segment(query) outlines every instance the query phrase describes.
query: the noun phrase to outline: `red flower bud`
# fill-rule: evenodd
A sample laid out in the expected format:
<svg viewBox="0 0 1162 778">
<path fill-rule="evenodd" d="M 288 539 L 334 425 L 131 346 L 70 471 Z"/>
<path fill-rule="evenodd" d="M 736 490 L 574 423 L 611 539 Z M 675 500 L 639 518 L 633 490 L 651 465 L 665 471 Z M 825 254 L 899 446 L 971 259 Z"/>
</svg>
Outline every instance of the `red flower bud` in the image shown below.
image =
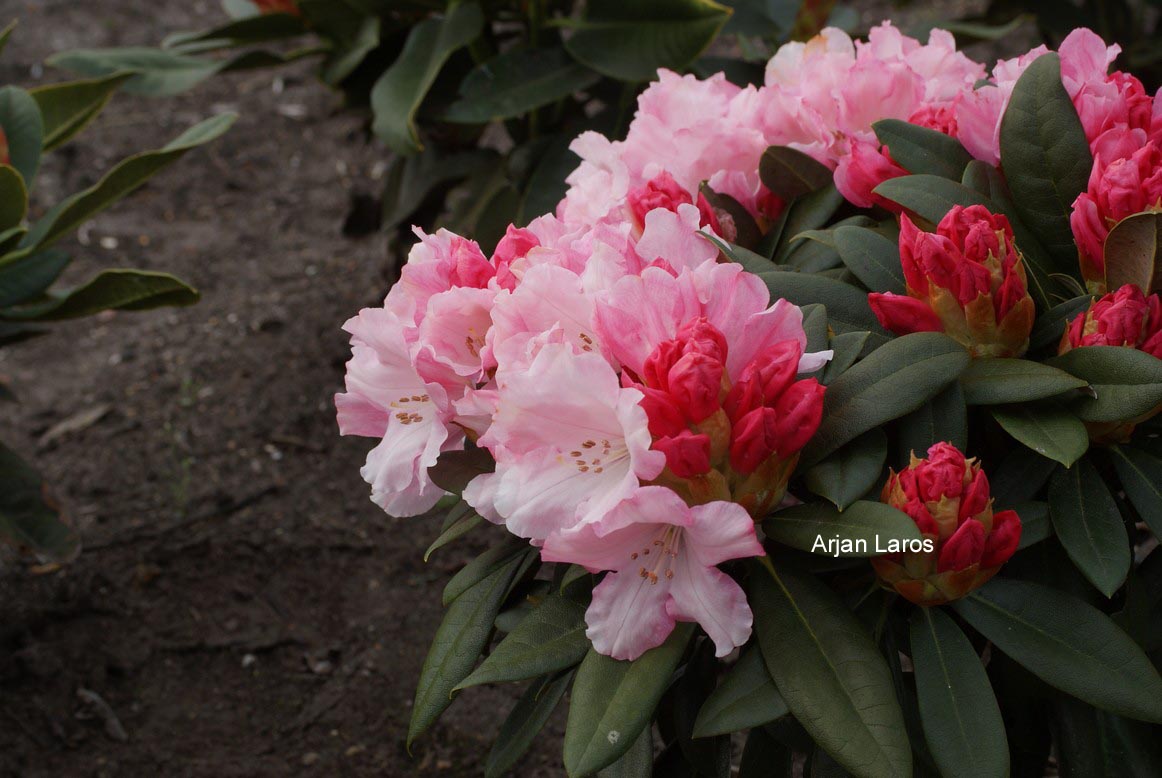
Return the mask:
<svg viewBox="0 0 1162 778">
<path fill-rule="evenodd" d="M 1139 148 L 1128 156 L 1113 158 L 1107 163 L 1101 152 L 1096 156 L 1086 192 L 1081 193 L 1074 202 L 1070 222 L 1078 246 L 1082 274 L 1093 292 L 1102 293 L 1106 291 L 1105 277 L 1104 242 L 1111 228 L 1127 216 L 1142 212 L 1162 209 L 1162 151 L 1154 140 L 1142 145 L 1139 139 Z"/>
<path fill-rule="evenodd" d="M 300 14 L 296 0 L 253 0 L 260 13 L 264 14 L 281 13 L 296 15 Z"/>
<path fill-rule="evenodd" d="M 695 352 L 705 354 L 725 364 L 728 352 L 726 337 L 704 317 L 698 317 L 688 321 L 679 328 L 675 339 L 682 343 L 683 353 Z"/>
<path fill-rule="evenodd" d="M 774 406 L 778 419 L 776 425 L 776 450 L 779 456 L 785 459 L 799 452 L 815 433 L 821 422 L 823 407 L 824 388 L 815 378 L 795 382 L 782 393 L 775 402 Z"/>
<path fill-rule="evenodd" d="M 653 442 L 653 448 L 666 454 L 667 467 L 679 478 L 690 478 L 710 472 L 710 438 L 704 434 L 695 434 L 685 429 L 673 436 L 659 438 Z"/>
<path fill-rule="evenodd" d="M 7 138 L 3 128 L 0 128 L 0 164 L 10 164 L 9 147 Z"/>
<path fill-rule="evenodd" d="M 734 470 L 744 475 L 750 474 L 775 453 L 778 440 L 778 413 L 774 408 L 760 407 L 747 413 L 732 428 L 730 451 L 730 464 Z"/>
<path fill-rule="evenodd" d="M 686 428 L 685 416 L 672 397 L 667 392 L 641 385 L 634 386 L 643 393 L 643 397 L 639 404 L 646 411 L 649 430 L 652 436 L 661 437 L 675 435 Z"/>
<path fill-rule="evenodd" d="M 993 513 L 987 478 L 975 460 L 967 459 L 952 444 L 940 443 L 930 448 L 926 460 L 913 457 L 910 465 L 899 473 L 891 472 L 883 491 L 882 500 L 904 512 L 914 520 L 922 536 L 933 544 L 930 551 L 919 550 L 877 557 L 871 561 L 882 582 L 913 602 L 923 605 L 938 605 L 961 597 L 984 584 L 1015 551 L 1020 539 L 1021 525 L 1017 514 L 1012 511 Z"/>
<path fill-rule="evenodd" d="M 681 408 L 690 422 L 699 423 L 719 409 L 719 397 L 724 369 L 723 363 L 702 353 L 687 353 L 678 359 L 668 373 L 668 386 L 670 394 L 679 408 Z"/>
<path fill-rule="evenodd" d="M 923 331 L 942 331 L 965 345 L 976 356 L 1014 357 L 1025 353 L 1036 307 L 1027 291 L 1024 263 L 1014 244 L 1011 226 L 1005 216 L 992 213 L 982 206 L 955 206 L 943 217 L 934 234 L 920 231 L 906 215 L 901 217 L 900 252 L 908 296 L 872 293 L 868 303 L 884 327 L 900 334 Z"/>
</svg>

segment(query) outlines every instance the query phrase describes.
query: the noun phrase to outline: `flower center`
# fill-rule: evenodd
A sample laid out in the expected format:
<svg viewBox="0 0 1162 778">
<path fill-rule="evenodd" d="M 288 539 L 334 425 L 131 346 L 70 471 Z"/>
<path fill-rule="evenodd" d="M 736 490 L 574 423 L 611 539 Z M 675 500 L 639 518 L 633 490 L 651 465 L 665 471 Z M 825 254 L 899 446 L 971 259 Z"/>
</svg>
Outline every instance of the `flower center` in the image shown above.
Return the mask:
<svg viewBox="0 0 1162 778">
<path fill-rule="evenodd" d="M 657 585 L 659 577 L 663 576 L 668 580 L 672 580 L 674 576 L 673 565 L 678 556 L 683 536 L 681 528 L 672 525 L 666 527 L 658 537 L 654 539 L 651 545 L 630 554 L 630 560 L 635 561 L 641 560 L 642 564 L 639 568 L 639 577 L 649 580 L 651 585 Z"/>
<path fill-rule="evenodd" d="M 389 405 L 396 410 L 394 414 L 395 418 L 405 425 L 422 422 L 424 418 L 422 414 L 422 405 L 430 403 L 430 398 L 428 394 L 403 396 Z"/>
<path fill-rule="evenodd" d="M 628 450 L 625 446 L 623 441 L 612 442 L 607 439 L 596 440 L 588 439 L 569 452 L 573 465 L 579 472 L 600 474 L 610 465 L 618 462 L 628 457 Z"/>
</svg>

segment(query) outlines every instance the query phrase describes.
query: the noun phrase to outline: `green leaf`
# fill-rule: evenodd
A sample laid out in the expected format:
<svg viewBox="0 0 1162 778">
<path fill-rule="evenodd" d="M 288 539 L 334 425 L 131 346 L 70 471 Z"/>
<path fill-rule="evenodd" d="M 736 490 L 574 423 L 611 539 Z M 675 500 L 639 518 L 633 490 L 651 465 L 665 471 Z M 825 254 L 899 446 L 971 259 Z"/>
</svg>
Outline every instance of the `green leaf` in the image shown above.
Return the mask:
<svg viewBox="0 0 1162 778">
<path fill-rule="evenodd" d="M 1096 608 L 1074 597 L 1035 583 L 997 578 L 953 605 L 955 609 L 970 624 L 1007 655 L 1050 685 L 1100 708 L 1125 716 L 1157 723 L 1162 721 L 1162 680 L 1150 661 L 1133 640 Z"/>
<path fill-rule="evenodd" d="M 1088 459 L 1082 459 L 1069 469 L 1060 469 L 1050 478 L 1049 495 L 1050 514 L 1055 532 L 1069 556 L 1089 581 L 1107 597 L 1111 597 L 1123 583 L 1129 571 L 1131 560 L 1129 541 L 1120 513 L 1101 476 Z"/>
<path fill-rule="evenodd" d="M 914 333 L 891 340 L 852 367 L 829 386 L 824 398 L 823 421 L 803 454 L 803 463 L 813 464 L 863 433 L 917 409 L 958 377 L 971 359 L 960 344 L 940 333 Z M 835 317 L 829 303 L 829 318 Z"/>
<path fill-rule="evenodd" d="M 624 81 L 647 81 L 655 78 L 659 67 L 682 72 L 710 45 L 730 16 L 730 9 L 709 0 L 639 0 L 629 3 L 612 0 L 588 0 L 582 19 L 571 25 L 573 33 L 565 42 L 566 49 L 578 61 L 607 76 Z"/>
<path fill-rule="evenodd" d="M 1135 284 L 1147 294 L 1162 290 L 1162 263 L 1159 258 L 1160 244 L 1162 240 L 1162 214 L 1155 212 L 1132 214 L 1118 222 L 1109 232 L 1104 243 L 1106 282 L 1109 289 L 1117 289 L 1127 284 Z"/>
<path fill-rule="evenodd" d="M 757 246 L 763 235 L 754 219 L 744 206 L 732 197 L 726 194 L 715 192 L 706 182 L 702 182 L 699 188 L 700 195 L 705 198 L 712 208 L 721 214 L 725 213 L 733 224 L 735 233 L 734 241 L 743 246 Z"/>
<path fill-rule="evenodd" d="M 651 778 L 653 774 L 653 763 L 654 759 L 651 727 L 647 726 L 642 731 L 628 751 L 607 767 L 597 772 L 595 778 Z"/>
<path fill-rule="evenodd" d="M 943 776 L 951 777 L 1002 776 L 1009 774 L 1008 745 L 1001 713 L 985 670 L 972 645 L 953 621 L 939 609 L 922 607 L 914 609 L 910 622 L 910 640 L 920 714 L 928 746 Z"/>
<path fill-rule="evenodd" d="M 48 293 L 46 301 L 28 305 L 0 310 L 0 319 L 24 321 L 35 320 L 61 320 L 89 316 L 105 310 L 139 311 L 168 306 L 187 306 L 198 302 L 199 294 L 194 288 L 170 274 L 146 271 L 117 269 L 103 271 L 85 284 L 74 289 Z"/>
<path fill-rule="evenodd" d="M 881 429 L 873 429 L 862 435 L 825 458 L 806 472 L 805 481 L 809 490 L 833 503 L 840 510 L 845 509 L 869 491 L 880 478 L 887 455 L 887 437 Z"/>
<path fill-rule="evenodd" d="M 1048 398 L 1075 389 L 1087 386 L 1087 382 L 1056 368 L 1026 359 L 984 358 L 974 360 L 959 377 L 967 405 L 992 405 L 1024 402 Z"/>
<path fill-rule="evenodd" d="M 78 134 L 101 112 L 117 89 L 134 74 L 118 73 L 107 77 L 54 84 L 33 89 L 30 93 L 39 108 L 44 124 L 43 148 L 47 152 L 62 145 Z"/>
<path fill-rule="evenodd" d="M 0 87 L 0 129 L 6 138 L 9 158 L 8 162 L 21 176 L 27 188 L 31 187 L 39 167 L 45 128 L 37 102 L 27 91 L 14 86 Z"/>
<path fill-rule="evenodd" d="M 455 4 L 446 16 L 427 18 L 412 27 L 399 57 L 377 80 L 371 91 L 370 100 L 374 118 L 372 131 L 398 154 L 411 154 L 423 149 L 415 123 L 415 114 L 451 54 L 477 38 L 483 29 L 484 17 L 477 2 Z"/>
<path fill-rule="evenodd" d="M 1031 228 L 1055 262 L 1055 272 L 1077 275 L 1077 251 L 1069 221 L 1073 200 L 1086 189 L 1093 161 L 1081 122 L 1061 79 L 1060 60 L 1056 53 L 1048 53 L 1041 56 L 1026 68 L 1016 84 L 1000 126 L 1001 163 L 1022 221 Z"/>
<path fill-rule="evenodd" d="M 911 413 L 901 419 L 897 427 L 897 449 L 899 460 L 903 465 L 908 465 L 912 453 L 924 454 L 933 444 L 947 441 L 963 451 L 968 445 L 967 411 L 963 390 L 958 382 L 954 382 Z"/>
<path fill-rule="evenodd" d="M 803 329 L 807 339 L 807 343 L 804 349 L 806 353 L 813 353 L 824 349 L 827 345 L 829 327 L 826 307 L 820 304 L 809 304 L 801 307 L 803 322 Z"/>
<path fill-rule="evenodd" d="M 846 267 L 869 289 L 873 291 L 902 294 L 907 291 L 897 242 L 876 231 L 861 227 L 848 226 L 835 229 L 834 236 L 835 246 Z"/>
<path fill-rule="evenodd" d="M 0 539 L 25 547 L 47 560 L 58 562 L 72 561 L 80 551 L 80 540 L 76 532 L 62 520 L 60 508 L 52 497 L 41 476 L 14 452 L 0 444 Z"/>
<path fill-rule="evenodd" d="M 68 264 L 71 258 L 66 252 L 51 249 L 44 252 L 29 255 L 10 263 L 0 265 L 0 309 L 13 306 L 41 294 L 53 283 Z"/>
<path fill-rule="evenodd" d="M 768 670 L 793 715 L 823 749 L 847 770 L 864 778 L 910 776 L 912 755 L 889 668 L 858 620 L 832 591 L 812 577 L 784 569 L 777 572 L 764 557 L 764 570 L 755 569 L 751 581 L 751 599 L 759 644 Z"/>
<path fill-rule="evenodd" d="M 201 122 L 187 130 L 160 150 L 143 152 L 125 159 L 93 186 L 64 200 L 38 221 L 22 243 L 23 247 L 31 249 L 46 247 L 117 201 L 125 197 L 158 173 L 193 149 L 220 137 L 236 120 L 237 114 L 223 114 Z"/>
<path fill-rule="evenodd" d="M 764 532 L 771 539 L 797 549 L 831 556 L 848 558 L 871 557 L 884 552 L 876 547 L 879 537 L 904 540 L 920 540 L 921 536 L 915 522 L 906 514 L 884 503 L 860 500 L 853 503 L 841 512 L 832 506 L 824 503 L 805 503 L 780 510 L 763 523 Z"/>
<path fill-rule="evenodd" d="M 958 182 L 930 174 L 915 174 L 886 180 L 875 188 L 874 192 L 904 207 L 935 225 L 955 206 L 984 205 L 994 211 L 995 207 L 988 198 Z"/>
<path fill-rule="evenodd" d="M 1086 311 L 1094 298 L 1090 295 L 1081 295 L 1056 305 L 1037 318 L 1030 336 L 1029 350 L 1031 351 L 1050 346 L 1056 347 L 1060 341 L 1066 328 L 1076 316 Z"/>
<path fill-rule="evenodd" d="M 485 763 L 485 778 L 496 778 L 507 774 L 528 750 L 563 697 L 573 679 L 569 672 L 554 679 L 545 678 L 532 683 L 515 705 L 502 725 Z"/>
<path fill-rule="evenodd" d="M 717 736 L 763 725 L 788 714 L 788 709 L 767 670 L 758 647 L 754 646 L 745 650 L 738 661 L 702 705 L 694 725 L 693 736 L 697 738 Z"/>
<path fill-rule="evenodd" d="M 423 559 L 426 563 L 435 551 L 456 540 L 469 532 L 482 522 L 483 518 L 474 511 L 469 510 L 458 518 L 440 534 L 424 553 Z"/>
<path fill-rule="evenodd" d="M 428 468 L 428 476 L 438 486 L 448 492 L 460 495 L 469 482 L 478 475 L 490 473 L 495 469 L 495 462 L 487 451 L 473 446 L 469 446 L 462 450 L 443 452 L 436 465 Z"/>
<path fill-rule="evenodd" d="M 477 669 L 457 686 L 456 690 L 487 683 L 510 682 L 552 673 L 571 667 L 582 661 L 591 645 L 586 635 L 585 608 L 577 603 L 559 596 L 548 596 L 527 615 L 489 655 Z"/>
<path fill-rule="evenodd" d="M 1012 505 L 1011 509 L 1017 513 L 1021 521 L 1021 535 L 1018 548 L 1022 549 L 1047 539 L 1053 534 L 1050 518 L 1049 506 L 1046 502 L 1032 501 L 1027 501 Z"/>
<path fill-rule="evenodd" d="M 773 299 L 781 298 L 801 307 L 809 304 L 826 302 L 829 323 L 836 332 L 871 332 L 870 342 L 876 345 L 885 343 L 890 336 L 882 327 L 868 305 L 866 293 L 849 284 L 819 275 L 777 270 L 764 270 L 756 274 L 766 283 Z"/>
<path fill-rule="evenodd" d="M 1157 773 L 1157 765 L 1162 764 L 1162 745 L 1158 740 L 1155 727 L 1100 711 L 1073 698 L 1062 697 L 1055 703 L 1057 731 L 1055 741 L 1058 745 L 1057 756 L 1059 776 L 1150 776 Z"/>
<path fill-rule="evenodd" d="M 526 225 L 536 217 L 554 212 L 557 205 L 564 197 L 568 189 L 565 179 L 579 165 L 579 156 L 568 148 L 573 138 L 564 132 L 543 147 L 539 154 L 539 161 L 529 177 L 517 214 L 516 225 L 521 226 Z"/>
<path fill-rule="evenodd" d="M 771 734 L 767 728 L 757 727 L 748 732 L 739 767 L 738 778 L 793 778 L 794 752 Z"/>
<path fill-rule="evenodd" d="M 390 164 L 387 172 L 383 198 L 383 227 L 390 230 L 404 223 L 422 206 L 425 201 L 442 187 L 449 186 L 496 165 L 499 159 L 495 151 L 478 149 L 449 153 L 433 144 L 415 156 L 396 156 Z"/>
<path fill-rule="evenodd" d="M 632 747 L 642 731 L 648 728 L 655 709 L 677 666 L 693 633 L 693 624 L 679 622 L 665 642 L 631 662 L 617 660 L 590 650 L 580 665 L 573 687 L 564 744 L 564 764 L 570 776 L 586 776 L 612 764 Z"/>
<path fill-rule="evenodd" d="M 491 575 L 494 571 L 503 567 L 514 557 L 521 556 L 529 550 L 528 541 L 512 536 L 506 536 L 504 542 L 488 549 L 468 563 L 449 580 L 444 589 L 441 603 L 446 607 L 482 580 Z"/>
<path fill-rule="evenodd" d="M 959 182 L 973 158 L 955 138 L 940 132 L 896 119 L 884 119 L 874 123 L 873 128 L 880 143 L 888 147 L 892 159 L 909 172 L 915 174 L 931 174 Z"/>
<path fill-rule="evenodd" d="M 770 146 L 764 152 L 760 160 L 760 180 L 772 193 L 789 202 L 797 198 L 828 186 L 833 182 L 833 173 L 829 168 L 803 152 L 784 146 Z"/>
<path fill-rule="evenodd" d="M 1152 411 L 1162 403 L 1162 360 L 1148 353 L 1127 347 L 1105 346 L 1086 346 L 1073 349 L 1059 357 L 1049 360 L 1050 364 L 1089 382 L 1096 397 L 1081 397 L 1071 404 L 1071 408 L 1083 421 L 1098 422 L 1118 422 L 1132 419 Z"/>
<path fill-rule="evenodd" d="M 596 83 L 600 78 L 599 74 L 572 60 L 562 48 L 540 49 L 519 49 L 507 51 L 477 66 L 464 80 L 459 89 L 460 97 L 447 108 L 442 117 L 446 121 L 464 123 L 484 123 L 494 120 L 520 117 L 540 107 L 570 96 Z"/>
<path fill-rule="evenodd" d="M 865 331 L 842 333 L 832 336 L 829 343 L 833 356 L 824 369 L 821 381 L 824 385 L 829 385 L 844 372 L 851 367 L 865 348 L 870 337 L 870 333 Z"/>
<path fill-rule="evenodd" d="M 1157 537 L 1162 537 L 1162 459 L 1144 450 L 1129 446 L 1116 445 L 1109 447 L 1117 473 L 1128 499 Z"/>
<path fill-rule="evenodd" d="M 775 236 L 774 252 L 770 254 L 776 263 L 785 263 L 787 258 L 796 247 L 793 242 L 796 237 L 805 232 L 817 229 L 828 223 L 845 201 L 833 184 L 797 198 L 788 205 L 783 214 L 781 223 L 778 229 L 772 229 L 763 240 L 768 240 Z"/>
<path fill-rule="evenodd" d="M 48 64 L 91 78 L 98 78 L 129 72 L 134 75 L 122 87 L 126 93 L 147 96 L 172 96 L 191 89 L 217 73 L 276 66 L 285 64 L 317 52 L 310 49 L 297 50 L 282 54 L 258 50 L 248 51 L 234 57 L 225 59 L 207 59 L 146 47 L 128 47 L 104 49 L 80 49 L 60 53 L 48 59 Z"/>
<path fill-rule="evenodd" d="M 197 32 L 181 32 L 169 35 L 162 42 L 162 48 L 179 51 L 193 44 L 211 43 L 221 47 L 231 47 L 249 45 L 295 37 L 306 33 L 307 29 L 300 17 L 284 13 L 268 13 L 234 20 L 210 29 Z M 199 45 L 198 51 L 205 49 Z"/>
<path fill-rule="evenodd" d="M 1089 437 L 1085 427 L 1077 417 L 1055 403 L 1038 403 L 1015 406 L 994 407 L 990 410 L 996 420 L 1012 437 L 1039 454 L 1069 467 L 1083 455 L 1089 446 Z"/>
<path fill-rule="evenodd" d="M 517 555 L 464 592 L 448 608 L 434 638 L 422 669 L 415 697 L 407 738 L 408 745 L 431 726 L 451 702 L 454 688 L 469 673 L 486 644 L 495 618 L 513 580 L 523 565 L 524 555 Z"/>
<path fill-rule="evenodd" d="M 20 226 L 27 212 L 28 202 L 28 195 L 25 183 L 19 172 L 9 165 L 0 164 L 0 230 L 6 231 Z"/>
</svg>

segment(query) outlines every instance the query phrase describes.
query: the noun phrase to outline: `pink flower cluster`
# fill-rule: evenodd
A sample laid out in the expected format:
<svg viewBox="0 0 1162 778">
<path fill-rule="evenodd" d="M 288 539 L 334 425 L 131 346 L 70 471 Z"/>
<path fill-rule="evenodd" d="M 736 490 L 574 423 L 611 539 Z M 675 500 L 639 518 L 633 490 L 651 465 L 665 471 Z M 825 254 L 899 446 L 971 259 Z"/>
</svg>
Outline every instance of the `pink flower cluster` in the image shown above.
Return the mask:
<svg viewBox="0 0 1162 778">
<path fill-rule="evenodd" d="M 590 637 L 599 650 L 623 658 L 634 657 L 665 639 L 676 618 L 701 622 L 723 655 L 749 637 L 751 615 L 741 588 L 714 566 L 728 559 L 763 554 L 753 523 L 778 501 L 800 450 L 821 421 L 823 387 L 796 374 L 822 368 L 830 353 L 806 354 L 800 309 L 782 300 L 771 303 L 765 283 L 736 264 L 720 264 L 715 246 L 697 233 L 702 216 L 694 203 L 667 201 L 645 213 L 638 238 L 636 221 L 573 228 L 550 215 L 523 229 L 511 228 L 490 258 L 475 243 L 445 231 L 421 237 L 382 308 L 365 309 L 344 326 L 353 336 L 346 391 L 336 397 L 341 432 L 379 438 L 362 471 L 377 504 L 396 516 L 429 511 L 445 493 L 428 476 L 442 452 L 463 449 L 470 439 L 493 455 L 496 469 L 469 482 L 463 497 L 487 518 L 542 547 L 543 558 L 613 571 L 596 589 L 588 617 Z"/>
<path fill-rule="evenodd" d="M 739 585 L 717 566 L 729 560 L 764 554 L 753 524 L 781 501 L 800 452 L 821 422 L 824 387 L 810 376 L 830 359 L 830 352 L 807 353 L 800 309 L 771 298 L 764 281 L 723 258 L 708 233 L 734 240 L 733 218 L 706 191 L 735 198 L 766 232 L 785 205 L 759 181 L 759 159 L 769 145 L 793 146 L 832 168 L 840 191 L 856 206 L 889 205 L 871 192 L 880 181 L 904 172 L 879 145 L 871 125 L 883 117 L 908 120 L 959 137 L 974 155 L 995 163 L 997 126 L 1015 80 L 1039 50 L 993 69 L 996 85 L 973 89 L 986 70 L 956 51 L 950 34 L 935 30 L 924 45 L 885 23 L 861 43 L 832 28 L 807 43 L 787 44 L 769 62 L 763 87 L 738 88 L 719 75 L 705 80 L 665 72 L 643 93 L 625 141 L 585 132 L 571 147 L 582 159 L 556 212 L 509 230 L 489 257 L 471 240 L 446 232 L 422 233 L 382 307 L 365 309 L 345 324 L 353 343 L 344 392 L 335 397 L 341 432 L 378 439 L 362 470 L 375 502 L 398 517 L 425 513 L 445 495 L 429 474 L 444 453 L 474 446 L 488 452 L 496 468 L 470 481 L 462 496 L 483 516 L 539 547 L 543 559 L 606 572 L 587 612 L 588 635 L 599 652 L 631 659 L 663 641 L 677 620 L 698 622 L 723 656 L 749 638 L 752 615 Z M 903 330 L 939 329 L 1016 354 L 1023 350 L 1032 309 L 1019 256 L 1004 218 L 969 209 L 931 235 L 904 223 L 909 298 L 880 299 L 877 310 L 887 322 L 909 319 Z M 1113 49 L 1094 49 L 1092 33 L 1075 34 L 1062 50 L 1064 80 L 1097 151 L 1128 148 L 1127 133 L 1144 149 L 1158 122 L 1137 82 L 1124 75 L 1105 76 Z M 1098 221 L 1141 203 L 1098 186 Z"/>
</svg>

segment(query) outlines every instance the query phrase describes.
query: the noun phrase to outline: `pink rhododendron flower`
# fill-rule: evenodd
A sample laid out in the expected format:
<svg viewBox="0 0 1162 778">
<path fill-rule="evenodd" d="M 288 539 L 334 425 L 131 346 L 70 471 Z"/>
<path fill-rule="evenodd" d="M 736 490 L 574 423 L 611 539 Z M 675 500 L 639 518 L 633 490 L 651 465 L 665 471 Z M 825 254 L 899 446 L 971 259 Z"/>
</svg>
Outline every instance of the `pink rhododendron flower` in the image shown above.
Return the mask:
<svg viewBox="0 0 1162 778">
<path fill-rule="evenodd" d="M 441 451 L 463 449 L 465 434 L 451 423 L 453 413 L 446 390 L 439 382 L 424 379 L 417 370 L 406 342 L 404 324 L 392 313 L 383 309 L 365 309 L 343 326 L 352 336 L 352 358 L 347 364 L 346 391 L 335 396 L 341 434 L 379 438 L 380 442 L 370 453 L 361 474 L 372 487 L 372 500 L 390 514 L 400 516 L 416 515 L 430 510 L 445 492 L 428 479 L 427 469 L 435 464 Z"/>
<path fill-rule="evenodd" d="M 671 490 L 657 486 L 640 488 L 598 521 L 554 533 L 546 541 L 541 553 L 544 560 L 580 564 L 594 572 L 611 570 L 593 592 L 593 599 L 586 614 L 587 634 L 597 651 L 619 659 L 632 660 L 664 641 L 678 620 L 697 622 L 710 637 L 720 658 L 747 641 L 751 633 L 752 615 L 741 587 L 715 566 L 729 560 L 762 555 L 764 551 L 755 534 L 754 522 L 742 507 L 728 502 L 714 502 L 690 507 Z"/>
<path fill-rule="evenodd" d="M 896 213 L 900 213 L 902 209 L 899 205 L 875 193 L 874 188 L 887 179 L 907 175 L 907 171 L 892 160 L 886 149 L 881 150 L 877 142 L 856 141 L 852 145 L 850 153 L 841 158 L 835 171 L 835 182 L 837 187 L 851 203 L 861 207 L 870 207 L 877 205 Z"/>
<path fill-rule="evenodd" d="M 1145 211 L 1162 209 L 1162 150 L 1156 142 L 1150 141 L 1126 158 L 1114 160 L 1108 164 L 1101 155 L 1096 156 L 1086 192 L 1081 193 L 1074 202 L 1070 220 L 1073 234 L 1078 246 L 1081 272 L 1093 292 L 1105 292 L 1105 275 L 1104 242 L 1113 226 L 1125 217 Z"/>
<path fill-rule="evenodd" d="M 597 520 L 644 482 L 656 477 L 665 465 L 665 455 L 650 449 L 651 439 L 639 391 L 621 387 L 614 369 L 599 354 L 575 351 L 567 342 L 543 344 L 526 369 L 513 371 L 500 380 L 498 406 L 488 431 L 478 442 L 491 451 L 497 462 L 496 473 L 476 478 L 465 491 L 464 498 L 487 518 L 502 522 L 515 534 L 539 542 L 554 531 L 581 522 Z"/>
</svg>

